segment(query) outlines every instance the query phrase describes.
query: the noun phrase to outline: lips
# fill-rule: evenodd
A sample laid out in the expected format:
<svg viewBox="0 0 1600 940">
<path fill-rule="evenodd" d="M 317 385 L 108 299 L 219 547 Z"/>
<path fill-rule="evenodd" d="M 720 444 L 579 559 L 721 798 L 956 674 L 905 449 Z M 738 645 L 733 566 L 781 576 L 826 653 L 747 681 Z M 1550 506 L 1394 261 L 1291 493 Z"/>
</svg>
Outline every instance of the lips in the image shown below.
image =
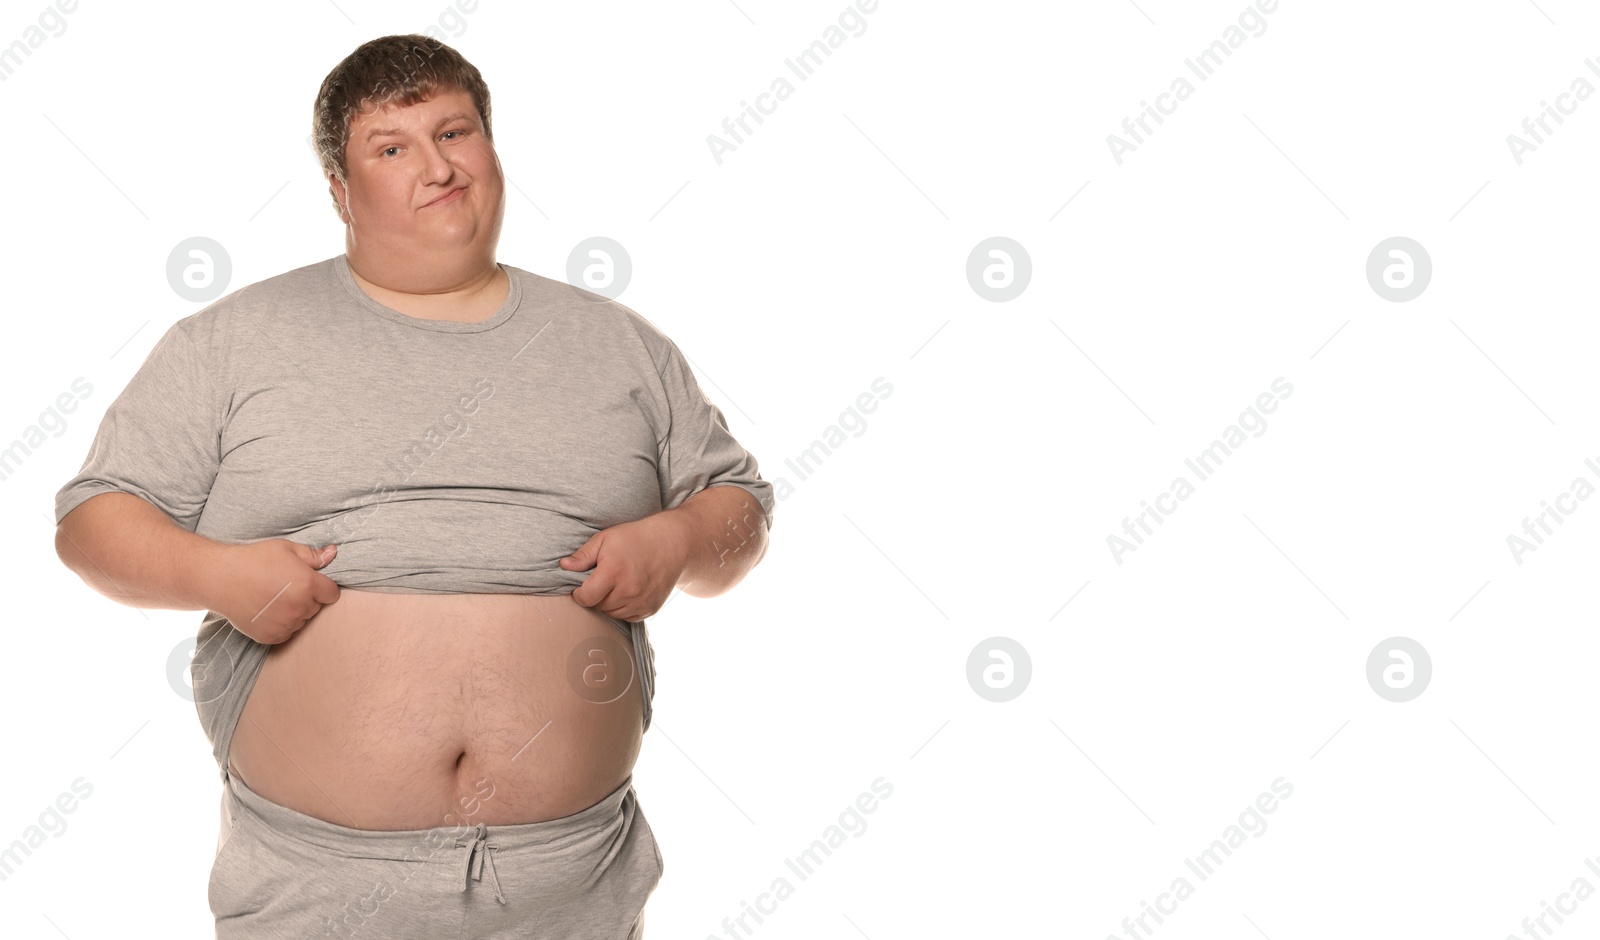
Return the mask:
<svg viewBox="0 0 1600 940">
<path fill-rule="evenodd" d="M 424 207 L 437 205 L 455 199 L 467 187 L 463 186 L 457 188 L 427 204 Z"/>
</svg>

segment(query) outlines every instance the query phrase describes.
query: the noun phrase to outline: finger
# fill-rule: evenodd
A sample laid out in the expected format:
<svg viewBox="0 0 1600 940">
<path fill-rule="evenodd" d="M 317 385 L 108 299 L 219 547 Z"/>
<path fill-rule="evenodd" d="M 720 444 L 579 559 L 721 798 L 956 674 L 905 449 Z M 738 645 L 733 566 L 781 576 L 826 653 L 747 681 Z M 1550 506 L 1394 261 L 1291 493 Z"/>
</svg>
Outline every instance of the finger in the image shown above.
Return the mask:
<svg viewBox="0 0 1600 940">
<path fill-rule="evenodd" d="M 596 570 L 578 590 L 584 593 L 585 600 L 580 601 L 581 605 L 604 611 L 607 606 L 615 606 L 617 601 L 613 596 L 615 589 L 613 578 L 608 574 L 603 574 Z"/>
<path fill-rule="evenodd" d="M 326 576 L 314 572 L 312 596 L 314 600 L 321 604 L 330 604 L 338 600 L 340 593 L 340 588 L 337 582 Z"/>
</svg>

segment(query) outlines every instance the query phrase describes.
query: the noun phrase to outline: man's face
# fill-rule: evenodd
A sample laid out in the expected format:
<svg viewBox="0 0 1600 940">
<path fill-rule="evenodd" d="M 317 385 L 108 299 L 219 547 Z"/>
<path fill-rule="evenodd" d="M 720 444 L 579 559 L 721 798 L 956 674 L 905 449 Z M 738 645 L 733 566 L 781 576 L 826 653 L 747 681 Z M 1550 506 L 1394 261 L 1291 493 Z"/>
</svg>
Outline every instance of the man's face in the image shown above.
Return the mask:
<svg viewBox="0 0 1600 940">
<path fill-rule="evenodd" d="M 334 197 L 344 208 L 340 217 L 351 226 L 354 239 L 365 250 L 403 255 L 420 251 L 460 249 L 497 239 L 504 208 L 504 178 L 492 144 L 485 135 L 478 112 L 469 94 L 458 89 L 409 106 L 390 106 L 357 116 L 352 123 L 346 150 L 348 186 L 330 177 Z"/>
</svg>

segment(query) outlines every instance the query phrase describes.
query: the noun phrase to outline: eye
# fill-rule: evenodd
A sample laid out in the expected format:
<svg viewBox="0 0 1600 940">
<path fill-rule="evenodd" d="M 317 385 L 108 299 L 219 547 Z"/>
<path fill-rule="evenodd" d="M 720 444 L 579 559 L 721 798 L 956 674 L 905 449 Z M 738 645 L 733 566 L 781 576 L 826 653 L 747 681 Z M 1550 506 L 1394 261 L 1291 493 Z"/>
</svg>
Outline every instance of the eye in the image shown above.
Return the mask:
<svg viewBox="0 0 1600 940">
<path fill-rule="evenodd" d="M 461 135 L 467 132 L 460 130 L 453 130 L 445 133 L 446 135 L 453 134 Z"/>
<path fill-rule="evenodd" d="M 397 150 L 398 148 L 394 146 L 386 148 L 381 152 L 386 155 L 390 150 Z"/>
</svg>

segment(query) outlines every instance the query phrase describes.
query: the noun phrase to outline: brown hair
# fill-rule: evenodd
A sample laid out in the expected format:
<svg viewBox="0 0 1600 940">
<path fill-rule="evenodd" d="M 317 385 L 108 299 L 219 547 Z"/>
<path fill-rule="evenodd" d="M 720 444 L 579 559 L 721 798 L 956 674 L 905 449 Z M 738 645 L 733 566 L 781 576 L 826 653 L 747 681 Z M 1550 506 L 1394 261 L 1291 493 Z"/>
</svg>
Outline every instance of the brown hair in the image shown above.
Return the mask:
<svg viewBox="0 0 1600 940">
<path fill-rule="evenodd" d="M 347 182 L 346 152 L 350 126 L 358 114 L 371 113 L 390 103 L 408 106 L 457 89 L 468 93 L 476 104 L 487 139 L 492 143 L 490 93 L 478 69 L 451 47 L 434 38 L 420 34 L 382 36 L 362 44 L 337 65 L 323 80 L 314 104 L 313 127 L 314 147 L 325 178 L 332 173 L 342 182 Z"/>
</svg>

